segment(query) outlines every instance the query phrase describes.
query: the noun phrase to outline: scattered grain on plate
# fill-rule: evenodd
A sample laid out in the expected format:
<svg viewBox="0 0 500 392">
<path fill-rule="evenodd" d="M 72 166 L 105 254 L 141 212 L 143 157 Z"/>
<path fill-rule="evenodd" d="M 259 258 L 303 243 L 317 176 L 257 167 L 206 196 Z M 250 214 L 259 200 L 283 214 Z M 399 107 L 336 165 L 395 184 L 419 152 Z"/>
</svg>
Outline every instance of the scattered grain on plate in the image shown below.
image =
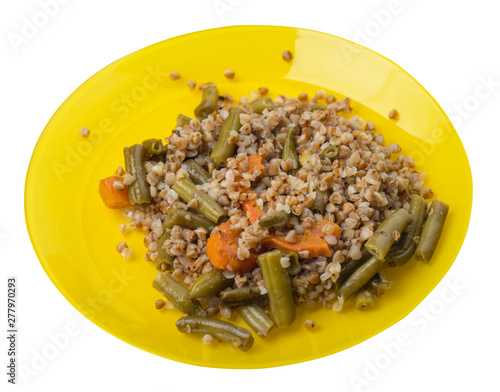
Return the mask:
<svg viewBox="0 0 500 392">
<path fill-rule="evenodd" d="M 394 110 L 391 110 L 388 116 L 389 119 L 397 119 L 397 118 L 399 115 L 398 111 L 396 109 L 392 109 Z"/>
<path fill-rule="evenodd" d="M 135 180 L 135 176 L 130 173 L 127 172 L 124 177 L 122 182 L 123 182 L 124 185 L 128 186 L 132 184 Z"/>
<path fill-rule="evenodd" d="M 113 184 L 114 189 L 118 192 L 122 192 L 125 188 L 125 186 L 122 181 L 114 181 Z"/>
<path fill-rule="evenodd" d="M 317 324 L 315 321 L 310 320 L 306 320 L 305 323 L 305 328 L 309 330 L 313 330 Z"/>
<path fill-rule="evenodd" d="M 291 265 L 289 257 L 281 257 L 280 262 L 282 267 L 285 268 L 289 268 Z"/>
<path fill-rule="evenodd" d="M 209 345 L 215 343 L 216 340 L 214 339 L 212 335 L 208 334 L 205 334 L 202 338 L 202 342 L 207 345 Z"/>
<path fill-rule="evenodd" d="M 235 75 L 235 72 L 231 70 L 225 70 L 223 73 L 225 77 L 229 80 L 230 80 L 234 79 Z"/>
<path fill-rule="evenodd" d="M 433 191 L 429 188 L 425 188 L 422 192 L 423 198 L 425 199 L 429 199 L 433 197 L 434 195 Z"/>
<path fill-rule="evenodd" d="M 155 307 L 156 309 L 160 309 L 164 308 L 166 304 L 164 300 L 160 299 L 155 302 Z"/>
<path fill-rule="evenodd" d="M 285 61 L 290 62 L 292 60 L 293 56 L 293 54 L 288 50 L 286 50 L 282 52 L 282 57 Z"/>
<path fill-rule="evenodd" d="M 176 80 L 180 79 L 181 75 L 177 72 L 175 71 L 171 71 L 170 75 L 170 79 L 172 80 Z"/>
<path fill-rule="evenodd" d="M 121 165 L 116 171 L 116 174 L 119 176 L 123 176 L 125 173 L 125 171 Z"/>
<path fill-rule="evenodd" d="M 79 132 L 79 135 L 83 137 L 88 137 L 90 133 L 89 129 L 85 127 L 82 127 Z"/>
<path fill-rule="evenodd" d="M 188 80 L 187 85 L 191 90 L 194 90 L 196 86 L 197 83 L 194 81 L 189 81 Z"/>
<path fill-rule="evenodd" d="M 399 231 L 396 230 L 392 232 L 392 238 L 395 240 L 393 241 L 397 241 L 399 240 L 401 235 Z"/>
<path fill-rule="evenodd" d="M 269 89 L 265 87 L 260 87 L 259 89 L 258 87 L 258 91 L 260 95 L 260 96 L 265 97 L 269 93 Z"/>
</svg>

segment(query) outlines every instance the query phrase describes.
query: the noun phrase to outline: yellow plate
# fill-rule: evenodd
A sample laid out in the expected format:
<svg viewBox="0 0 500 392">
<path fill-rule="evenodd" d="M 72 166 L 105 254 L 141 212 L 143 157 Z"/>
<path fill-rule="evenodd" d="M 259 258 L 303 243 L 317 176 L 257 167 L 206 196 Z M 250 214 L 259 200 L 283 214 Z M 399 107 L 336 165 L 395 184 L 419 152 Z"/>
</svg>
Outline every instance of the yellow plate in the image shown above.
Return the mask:
<svg viewBox="0 0 500 392">
<path fill-rule="evenodd" d="M 467 157 L 458 135 L 444 112 L 420 84 L 395 64 L 380 55 L 358 45 L 330 35 L 296 28 L 263 26 L 238 26 L 198 32 L 170 39 L 145 48 L 114 62 L 87 80 L 59 108 L 45 128 L 34 151 L 27 176 L 25 196 L 26 220 L 32 243 L 47 275 L 70 303 L 93 322 L 113 335 L 139 348 L 176 361 L 205 366 L 231 368 L 258 368 L 285 365 L 322 357 L 350 347 L 382 331 L 403 318 L 426 297 L 448 271 L 459 251 L 467 230 L 472 202 L 472 179 Z M 99 179 L 109 176 L 122 164 L 122 148 L 151 137 L 164 138 L 170 134 L 179 113 L 191 115 L 201 96 L 200 90 L 191 91 L 185 84 L 189 80 L 217 83 L 221 92 L 241 97 L 262 86 L 269 87 L 271 96 L 282 94 L 296 96 L 303 91 L 313 95 L 322 87 L 338 97 L 351 96 L 356 114 L 373 121 L 385 138 L 386 144 L 399 143 L 405 154 L 414 157 L 418 171 L 427 172 L 425 185 L 434 190 L 436 197 L 450 204 L 450 211 L 444 232 L 432 262 L 427 265 L 412 260 L 404 268 L 387 270 L 387 276 L 394 281 L 393 288 L 377 302 L 376 310 L 359 313 L 350 303 L 340 314 L 329 309 L 309 310 L 300 307 L 297 319 L 291 328 L 274 331 L 264 340 L 257 337 L 254 347 L 247 353 L 221 343 L 214 346 L 205 346 L 199 338 L 178 333 L 173 323 L 182 315 L 176 310 L 156 310 L 153 302 L 161 297 L 150 285 L 157 271 L 144 260 L 145 250 L 141 233 L 132 233 L 122 237 L 117 226 L 125 220 L 119 211 L 106 210 L 97 193 Z M 133 257 L 125 262 L 115 251 L 116 244 L 124 239 L 133 249 Z M 303 327 L 306 319 L 318 321 L 318 328 L 310 333 Z M 401 116 L 397 123 L 387 119 L 387 114 L 396 107 Z M 291 50 L 295 56 L 292 62 L 285 62 L 281 56 L 282 50 Z M 235 70 L 236 78 L 228 82 L 222 74 L 225 69 Z M 91 130 L 87 140 L 77 134 L 83 125 Z M 173 69 L 181 74 L 181 80 L 171 81 L 168 75 Z"/>
</svg>

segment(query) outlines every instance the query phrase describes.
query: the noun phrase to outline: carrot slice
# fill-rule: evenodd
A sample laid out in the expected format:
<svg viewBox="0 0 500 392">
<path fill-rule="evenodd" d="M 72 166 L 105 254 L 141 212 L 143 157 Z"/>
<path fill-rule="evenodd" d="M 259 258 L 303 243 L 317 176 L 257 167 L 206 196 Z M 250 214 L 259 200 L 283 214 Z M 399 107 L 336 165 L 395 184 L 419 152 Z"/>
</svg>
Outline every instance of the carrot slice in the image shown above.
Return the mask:
<svg viewBox="0 0 500 392">
<path fill-rule="evenodd" d="M 104 203 L 108 208 L 113 209 L 120 209 L 125 208 L 130 206 L 127 189 L 120 192 L 115 189 L 113 185 L 114 181 L 119 181 L 123 180 L 119 177 L 112 176 L 99 181 L 99 193 Z"/>
<path fill-rule="evenodd" d="M 250 256 L 244 260 L 239 260 L 237 253 L 239 237 L 241 230 L 232 230 L 230 220 L 219 225 L 213 232 L 207 241 L 207 254 L 211 262 L 216 268 L 233 273 L 238 272 L 245 273 L 251 270 L 257 261 L 257 253 L 250 249 Z"/>
<path fill-rule="evenodd" d="M 263 158 L 262 156 L 256 155 L 249 155 L 248 158 L 248 168 L 245 172 L 252 173 L 257 169 L 261 171 L 262 173 L 264 170 L 264 165 L 262 164 Z"/>
<path fill-rule="evenodd" d="M 308 257 L 331 257 L 332 253 L 328 244 L 324 238 L 327 235 L 323 232 L 323 228 L 328 224 L 334 227 L 332 235 L 339 236 L 341 232 L 341 228 L 334 223 L 325 220 L 321 220 L 315 224 L 312 228 L 308 230 L 302 235 L 298 236 L 296 243 L 292 243 L 285 240 L 285 237 L 275 236 L 268 238 L 262 240 L 262 246 L 276 248 L 282 250 L 295 252 L 308 251 L 309 253 Z"/>
<path fill-rule="evenodd" d="M 243 201 L 242 206 L 242 207 L 244 211 L 245 211 L 250 224 L 253 224 L 257 219 L 261 217 L 264 213 L 256 203 L 252 200 L 247 200 Z"/>
</svg>

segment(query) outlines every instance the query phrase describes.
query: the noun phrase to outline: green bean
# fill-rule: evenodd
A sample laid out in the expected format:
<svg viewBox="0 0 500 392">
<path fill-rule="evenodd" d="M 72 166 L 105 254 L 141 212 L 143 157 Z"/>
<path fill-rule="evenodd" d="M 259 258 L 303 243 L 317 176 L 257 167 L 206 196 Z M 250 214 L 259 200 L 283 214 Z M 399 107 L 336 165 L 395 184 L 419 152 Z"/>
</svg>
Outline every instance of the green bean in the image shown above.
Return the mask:
<svg viewBox="0 0 500 392">
<path fill-rule="evenodd" d="M 179 114 L 177 118 L 176 124 L 176 128 L 181 128 L 185 125 L 189 125 L 191 120 L 192 119 L 182 114 Z"/>
<path fill-rule="evenodd" d="M 286 224 L 290 218 L 290 214 L 283 210 L 282 210 L 275 214 L 276 215 L 269 216 L 259 221 L 258 223 L 261 228 L 268 229 L 279 226 L 282 226 Z"/>
<path fill-rule="evenodd" d="M 338 291 L 340 288 L 354 272 L 373 256 L 364 248 L 363 249 L 361 258 L 357 260 L 353 259 L 349 259 L 349 260 L 341 264 L 341 270 L 339 276 L 334 284 L 335 289 Z"/>
<path fill-rule="evenodd" d="M 202 307 L 197 299 L 190 300 L 189 295 L 189 290 L 178 282 L 168 273 L 159 273 L 153 281 L 153 288 L 160 292 L 163 295 L 179 310 L 186 314 L 202 317 L 207 317 L 205 310 Z"/>
<path fill-rule="evenodd" d="M 210 115 L 216 110 L 217 101 L 219 98 L 219 93 L 215 84 L 211 83 L 204 88 L 201 103 L 195 108 L 194 113 L 196 118 L 200 121 L 206 119 Z"/>
<path fill-rule="evenodd" d="M 132 174 L 135 178 L 135 180 L 131 185 L 127 187 L 128 195 L 131 205 L 151 204 L 151 196 L 149 188 L 150 188 L 146 180 L 146 175 L 144 167 L 144 161 L 146 153 L 146 149 L 140 144 L 136 144 L 132 146 L 124 148 L 125 167 L 127 172 Z"/>
<path fill-rule="evenodd" d="M 327 159 L 327 157 L 330 161 L 334 161 L 338 156 L 339 148 L 336 146 L 331 145 L 323 150 L 319 155 L 321 159 Z"/>
<path fill-rule="evenodd" d="M 392 287 L 392 282 L 387 279 L 382 275 L 378 273 L 374 275 L 374 276 L 368 283 L 366 286 L 370 288 L 370 289 L 377 298 L 381 297 L 388 290 Z"/>
<path fill-rule="evenodd" d="M 363 287 L 357 292 L 355 300 L 355 305 L 356 309 L 363 311 L 366 310 L 371 309 L 375 306 L 374 296 L 370 289 L 365 287 Z"/>
<path fill-rule="evenodd" d="M 256 113 L 261 114 L 266 108 L 270 111 L 274 109 L 275 105 L 273 101 L 270 97 L 264 97 L 266 98 L 261 98 L 255 99 L 255 100 L 248 103 L 248 104 L 252 109 L 254 113 Z"/>
<path fill-rule="evenodd" d="M 344 302 L 352 295 L 355 293 L 368 283 L 373 276 L 381 269 L 384 260 L 380 260 L 375 257 L 372 257 L 354 272 L 339 289 L 338 297 Z"/>
<path fill-rule="evenodd" d="M 179 331 L 190 334 L 195 334 L 200 336 L 209 335 L 218 340 L 232 345 L 244 351 L 246 351 L 252 347 L 254 340 L 250 331 L 246 329 L 218 319 L 188 316 L 180 319 L 175 323 Z"/>
<path fill-rule="evenodd" d="M 201 227 L 211 232 L 215 226 L 212 222 L 204 217 L 192 213 L 188 211 L 173 208 L 168 211 L 164 223 L 165 227 L 171 228 L 176 225 L 193 230 L 195 230 Z"/>
<path fill-rule="evenodd" d="M 427 209 L 427 205 L 423 198 L 418 195 L 414 194 L 411 199 L 410 203 L 409 212 L 412 217 L 412 221 L 404 230 L 398 243 L 393 246 L 387 256 L 386 259 L 390 267 L 401 266 L 407 263 L 413 255 L 417 246 L 415 239 L 419 237 L 424 223 Z"/>
<path fill-rule="evenodd" d="M 282 255 L 282 257 L 288 257 L 289 259 L 290 265 L 287 269 L 290 276 L 295 276 L 299 274 L 301 269 L 302 269 L 302 266 L 299 260 L 298 254 L 296 252 L 286 251 L 281 251 Z"/>
<path fill-rule="evenodd" d="M 164 232 L 158 241 L 157 250 L 158 255 L 155 261 L 155 265 L 156 269 L 162 272 L 173 269 L 174 259 L 173 255 L 168 254 L 166 250 L 163 246 L 165 242 L 170 238 L 170 232 L 164 229 Z"/>
<path fill-rule="evenodd" d="M 200 185 L 207 183 L 208 179 L 211 178 L 210 173 L 203 168 L 197 163 L 193 159 L 189 159 L 191 160 L 184 161 L 181 166 L 189 175 L 191 179 L 195 184 Z"/>
<path fill-rule="evenodd" d="M 312 111 L 319 110 L 326 110 L 327 108 L 327 106 L 319 104 L 313 104 L 310 106 L 310 110 Z"/>
<path fill-rule="evenodd" d="M 161 140 L 159 139 L 147 139 L 142 142 L 143 147 L 145 148 L 148 154 L 154 155 L 158 155 L 162 153 L 163 151 L 163 145 Z"/>
<path fill-rule="evenodd" d="M 264 283 L 268 293 L 270 305 L 271 313 L 278 328 L 284 327 L 291 324 L 295 318 L 295 306 L 292 294 L 291 282 L 288 272 L 281 266 L 281 252 L 277 249 L 276 251 L 268 252 L 259 256 L 258 259 L 262 272 Z"/>
<path fill-rule="evenodd" d="M 190 290 L 190 298 L 212 297 L 218 294 L 223 290 L 233 284 L 234 279 L 230 279 L 226 278 L 221 270 L 217 269 L 213 269 L 213 270 L 202 274 L 195 280 Z"/>
<path fill-rule="evenodd" d="M 232 106 L 229 110 L 229 115 L 223 122 L 221 126 L 217 142 L 211 153 L 210 158 L 213 163 L 218 166 L 225 164 L 226 160 L 233 155 L 236 148 L 236 144 L 230 144 L 229 139 L 232 131 L 235 131 L 239 133 L 241 127 L 240 114 L 244 113 L 242 108 L 238 106 Z"/>
<path fill-rule="evenodd" d="M 258 335 L 264 338 L 275 325 L 274 321 L 270 318 L 268 314 L 259 306 L 255 304 L 248 304 L 246 305 L 242 305 L 238 307 L 238 311 L 243 319 Z"/>
<path fill-rule="evenodd" d="M 239 304 L 251 302 L 257 298 L 263 296 L 258 286 L 244 286 L 246 287 L 237 288 L 229 290 L 225 290 L 219 293 L 219 298 L 224 302 L 230 304 Z"/>
<path fill-rule="evenodd" d="M 291 159 L 293 163 L 293 168 L 288 172 L 294 177 L 300 168 L 300 162 L 298 154 L 296 150 L 294 139 L 294 129 L 290 128 L 287 133 L 283 148 L 282 156 L 282 160 Z"/>
<path fill-rule="evenodd" d="M 439 240 L 442 233 L 446 218 L 450 207 L 445 203 L 436 199 L 432 201 L 427 219 L 423 228 L 415 254 L 416 259 L 428 263 L 431 259 L 436 249 Z"/>
<path fill-rule="evenodd" d="M 315 191 L 316 195 L 315 200 L 313 205 L 311 209 L 318 212 L 322 214 L 324 214 L 326 208 L 327 202 L 327 194 L 324 192 L 318 189 Z"/>
<path fill-rule="evenodd" d="M 193 199 L 197 199 L 197 207 L 193 207 L 209 220 L 217 224 L 226 214 L 222 207 L 205 192 L 196 188 L 196 186 L 189 178 L 181 179 L 177 179 L 172 187 L 172 188 L 179 196 L 183 200 L 188 203 Z"/>
<path fill-rule="evenodd" d="M 399 209 L 383 221 L 372 236 L 364 245 L 372 255 L 380 260 L 384 259 L 395 241 L 393 233 L 395 232 L 402 233 L 407 224 L 412 221 L 412 217 L 405 209 Z"/>
</svg>

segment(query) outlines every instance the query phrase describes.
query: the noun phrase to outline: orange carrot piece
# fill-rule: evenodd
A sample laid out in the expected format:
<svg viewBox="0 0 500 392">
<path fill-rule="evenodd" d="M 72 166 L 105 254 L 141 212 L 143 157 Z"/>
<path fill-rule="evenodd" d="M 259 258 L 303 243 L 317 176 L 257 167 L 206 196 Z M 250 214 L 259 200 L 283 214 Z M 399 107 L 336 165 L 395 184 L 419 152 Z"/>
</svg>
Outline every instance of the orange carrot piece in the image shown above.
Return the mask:
<svg viewBox="0 0 500 392">
<path fill-rule="evenodd" d="M 312 228 L 308 230 L 302 235 L 298 236 L 296 243 L 292 243 L 285 240 L 285 237 L 274 236 L 262 240 L 262 244 L 266 247 L 276 248 L 281 250 L 297 252 L 308 251 L 309 253 L 308 257 L 312 258 L 317 257 L 331 257 L 332 253 L 328 244 L 324 238 L 326 235 L 323 231 L 323 229 L 326 224 L 333 225 L 334 229 L 332 235 L 339 236 L 341 232 L 341 228 L 334 223 L 325 220 L 321 220 L 315 224 Z"/>
<path fill-rule="evenodd" d="M 243 201 L 242 206 L 242 207 L 244 211 L 245 211 L 250 224 L 253 224 L 257 219 L 261 217 L 264 213 L 256 203 L 252 200 L 247 200 Z"/>
<path fill-rule="evenodd" d="M 232 230 L 230 220 L 219 225 L 214 231 L 207 241 L 207 254 L 211 263 L 217 268 L 232 273 L 239 272 L 243 274 L 251 270 L 257 261 L 257 253 L 250 249 L 250 255 L 246 260 L 241 260 L 237 257 L 238 241 L 241 230 Z"/>
<path fill-rule="evenodd" d="M 99 193 L 104 203 L 108 208 L 113 209 L 120 209 L 125 208 L 130 206 L 127 189 L 126 188 L 120 192 L 115 189 L 113 185 L 114 181 L 119 181 L 123 180 L 119 177 L 112 176 L 99 181 Z"/>
<path fill-rule="evenodd" d="M 256 169 L 260 170 L 262 173 L 264 170 L 264 165 L 262 164 L 263 158 L 262 156 L 256 155 L 249 155 L 248 158 L 248 169 L 245 171 L 251 173 Z"/>
</svg>

